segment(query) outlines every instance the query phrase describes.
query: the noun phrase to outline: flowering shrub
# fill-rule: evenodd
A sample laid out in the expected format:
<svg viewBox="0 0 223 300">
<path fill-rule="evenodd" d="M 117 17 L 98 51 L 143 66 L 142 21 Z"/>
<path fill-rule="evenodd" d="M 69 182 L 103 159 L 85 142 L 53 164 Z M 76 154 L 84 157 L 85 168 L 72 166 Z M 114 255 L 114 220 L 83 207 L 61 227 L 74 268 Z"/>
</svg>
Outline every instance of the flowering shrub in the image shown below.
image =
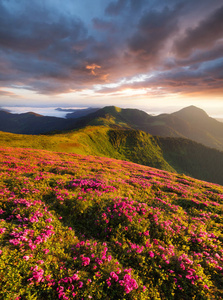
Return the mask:
<svg viewBox="0 0 223 300">
<path fill-rule="evenodd" d="M 17 148 L 0 148 L 0 299 L 161 299 L 223 299 L 223 244 L 222 228 L 223 214 L 223 186 L 200 181 L 184 176 L 126 162 L 106 158 L 86 157 L 77 155 Z"/>
</svg>

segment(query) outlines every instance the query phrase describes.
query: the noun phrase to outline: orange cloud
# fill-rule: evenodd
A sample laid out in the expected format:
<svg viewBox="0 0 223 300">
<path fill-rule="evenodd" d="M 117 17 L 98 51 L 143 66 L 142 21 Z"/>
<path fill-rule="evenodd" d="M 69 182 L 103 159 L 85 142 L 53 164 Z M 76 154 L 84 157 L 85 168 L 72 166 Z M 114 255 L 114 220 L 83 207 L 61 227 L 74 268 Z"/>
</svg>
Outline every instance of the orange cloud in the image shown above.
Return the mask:
<svg viewBox="0 0 223 300">
<path fill-rule="evenodd" d="M 108 78 L 109 74 L 104 74 L 106 75 L 103 75 L 99 78 L 102 80 L 106 82 L 109 82 Z"/>
<path fill-rule="evenodd" d="M 17 98 L 21 98 L 23 97 L 10 91 L 5 90 L 1 89 L 0 90 L 0 96 L 11 97 L 15 97 L 16 96 Z"/>
<path fill-rule="evenodd" d="M 90 65 L 88 65 L 87 64 L 86 69 L 91 70 L 91 74 L 95 76 L 96 76 L 96 75 L 95 69 L 100 69 L 101 67 L 101 66 L 94 64 Z"/>
</svg>

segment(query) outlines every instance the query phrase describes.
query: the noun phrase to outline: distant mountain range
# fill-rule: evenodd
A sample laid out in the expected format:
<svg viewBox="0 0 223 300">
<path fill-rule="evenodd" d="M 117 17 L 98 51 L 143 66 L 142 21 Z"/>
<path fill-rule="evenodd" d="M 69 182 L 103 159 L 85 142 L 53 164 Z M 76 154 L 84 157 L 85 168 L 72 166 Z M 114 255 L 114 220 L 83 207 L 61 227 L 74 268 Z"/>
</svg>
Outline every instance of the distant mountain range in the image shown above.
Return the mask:
<svg viewBox="0 0 223 300">
<path fill-rule="evenodd" d="M 4 111 L 0 111 L 0 131 L 23 134 L 45 134 L 51 132 L 69 130 L 80 128 L 90 125 L 103 125 L 112 128 L 141 130 L 154 136 L 167 137 L 179 137 L 189 139 L 197 142 L 209 147 L 223 150 L 223 123 L 216 120 L 208 116 L 206 112 L 201 109 L 194 106 L 190 106 L 174 113 L 155 116 L 150 115 L 143 111 L 136 109 L 123 109 L 113 106 L 109 106 L 101 109 L 95 108 L 86 109 L 82 110 L 78 110 L 68 114 L 66 119 L 55 117 L 50 117 L 44 116 L 30 112 L 21 114 L 14 114 Z"/>
<path fill-rule="evenodd" d="M 171 114 L 162 114 L 158 116 L 152 116 L 140 110 L 134 109 L 123 109 L 111 106 L 91 111 L 91 113 L 77 118 L 75 117 L 66 119 L 54 117 L 47 117 L 33 113 L 14 114 L 4 111 L 0 111 L 0 130 L 5 132 L 0 132 L 0 139 L 1 145 L 7 146 L 43 149 L 55 151 L 76 153 L 86 155 L 104 156 L 124 160 L 131 161 L 136 163 L 174 172 L 181 173 L 200 179 L 221 184 L 223 185 L 223 124 L 210 117 L 202 110 L 193 106 L 188 107 Z M 11 134 L 6 132 L 18 133 L 20 134 Z M 21 134 L 30 134 L 25 136 Z"/>
<path fill-rule="evenodd" d="M 129 128 L 141 130 L 155 136 L 170 137 L 177 137 L 186 138 L 201 143 L 206 146 L 218 149 L 223 151 L 223 123 L 216 120 L 208 116 L 205 111 L 194 106 L 190 106 L 174 113 L 168 114 L 163 114 L 156 116 L 152 116 L 140 110 L 134 109 L 122 109 L 112 106 L 110 107 L 106 107 L 94 113 L 87 116 L 87 124 L 108 125 L 112 127 L 118 126 L 119 127 Z"/>
<path fill-rule="evenodd" d="M 94 108 L 88 107 L 90 108 L 76 109 L 71 109 L 57 108 L 56 110 L 61 112 L 65 112 L 67 113 L 66 116 L 67 119 L 73 118 L 74 119 L 82 117 L 87 115 L 91 113 L 93 113 L 100 109 L 101 108 Z"/>
<path fill-rule="evenodd" d="M 59 130 L 64 130 L 69 128 L 72 124 L 71 120 L 67 120 L 62 118 L 54 117 L 44 116 L 31 112 L 19 114 L 14 114 L 4 111 L 0 111 L 0 130 L 2 131 L 20 134 L 41 134 L 52 131 Z"/>
</svg>

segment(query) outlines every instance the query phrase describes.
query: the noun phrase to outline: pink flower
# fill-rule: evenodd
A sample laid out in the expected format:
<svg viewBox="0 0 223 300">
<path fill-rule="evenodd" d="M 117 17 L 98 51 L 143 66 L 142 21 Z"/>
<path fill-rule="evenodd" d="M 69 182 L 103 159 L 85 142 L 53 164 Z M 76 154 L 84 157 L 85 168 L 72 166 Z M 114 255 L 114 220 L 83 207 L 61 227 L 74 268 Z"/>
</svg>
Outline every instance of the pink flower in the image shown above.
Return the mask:
<svg viewBox="0 0 223 300">
<path fill-rule="evenodd" d="M 117 282 L 119 279 L 118 275 L 114 272 L 111 272 L 110 274 L 111 278 L 112 278 Z"/>
<path fill-rule="evenodd" d="M 37 264 L 33 269 L 33 267 L 31 268 L 33 271 L 32 277 L 29 279 L 27 280 L 31 282 L 29 283 L 32 284 L 35 282 L 43 282 L 44 280 L 43 273 L 44 275 L 44 270 L 42 269 L 38 269 L 38 268 Z"/>
<path fill-rule="evenodd" d="M 148 253 L 151 258 L 155 257 L 154 256 L 154 253 L 151 251 L 148 252 Z"/>
<path fill-rule="evenodd" d="M 111 278 L 110 278 L 106 280 L 107 285 L 110 287 L 111 285 L 111 280 L 110 282 Z"/>
<path fill-rule="evenodd" d="M 23 256 L 23 259 L 27 260 L 25 261 L 29 260 L 30 257 L 27 255 L 28 256 Z"/>
<path fill-rule="evenodd" d="M 112 256 L 110 255 L 108 255 L 107 260 L 109 263 L 112 259 Z"/>
<path fill-rule="evenodd" d="M 47 219 L 44 221 L 49 223 L 52 222 L 52 218 L 48 218 L 50 219 Z"/>
<path fill-rule="evenodd" d="M 86 266 L 90 264 L 90 258 L 88 257 L 81 256 L 82 262 L 82 266 Z"/>
<path fill-rule="evenodd" d="M 3 234 L 6 230 L 6 228 L 0 228 L 0 234 Z"/>
<path fill-rule="evenodd" d="M 48 249 L 43 249 L 43 251 L 46 255 L 50 250 Z"/>
<path fill-rule="evenodd" d="M 42 260 L 38 260 L 37 263 L 39 264 L 43 264 L 45 262 Z"/>
</svg>

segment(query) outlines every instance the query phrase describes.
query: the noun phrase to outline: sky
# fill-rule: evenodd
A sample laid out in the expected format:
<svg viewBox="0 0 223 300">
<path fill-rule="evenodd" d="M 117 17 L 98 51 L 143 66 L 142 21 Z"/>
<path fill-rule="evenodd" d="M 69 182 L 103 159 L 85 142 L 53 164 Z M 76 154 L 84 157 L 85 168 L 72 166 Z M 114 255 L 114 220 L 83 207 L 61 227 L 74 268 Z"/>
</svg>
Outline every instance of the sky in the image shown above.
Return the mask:
<svg viewBox="0 0 223 300">
<path fill-rule="evenodd" d="M 30 110 L 59 107 L 103 107 L 109 105 L 114 105 L 125 108 L 129 107 L 142 109 L 155 114 L 174 111 L 190 105 L 196 105 L 215 117 L 223 117 L 223 0 L 65 0 L 0 0 L 0 107 L 22 111 L 26 106 Z"/>
</svg>

